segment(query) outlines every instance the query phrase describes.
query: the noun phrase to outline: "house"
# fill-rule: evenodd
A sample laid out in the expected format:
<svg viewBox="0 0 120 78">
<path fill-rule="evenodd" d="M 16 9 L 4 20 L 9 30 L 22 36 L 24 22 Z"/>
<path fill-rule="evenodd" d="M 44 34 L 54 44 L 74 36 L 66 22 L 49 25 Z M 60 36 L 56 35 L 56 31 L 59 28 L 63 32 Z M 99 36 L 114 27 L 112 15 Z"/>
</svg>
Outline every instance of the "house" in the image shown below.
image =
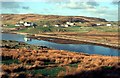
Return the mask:
<svg viewBox="0 0 120 78">
<path fill-rule="evenodd" d="M 70 24 L 70 22 L 66 22 L 66 24 Z"/>
<path fill-rule="evenodd" d="M 70 27 L 70 25 L 66 24 L 65 23 L 64 27 Z"/>
<path fill-rule="evenodd" d="M 43 25 L 43 27 L 49 27 L 47 25 Z"/>
<path fill-rule="evenodd" d="M 31 22 L 25 22 L 24 25 L 25 26 L 27 27 L 31 26 Z"/>
<path fill-rule="evenodd" d="M 98 24 L 95 25 L 100 26 L 102 25 L 98 23 Z"/>
<path fill-rule="evenodd" d="M 113 26 L 110 24 L 106 24 L 106 26 Z"/>
<path fill-rule="evenodd" d="M 71 22 L 67 22 L 65 23 L 71 26 L 74 26 L 76 24 Z"/>
<path fill-rule="evenodd" d="M 73 26 L 75 25 L 75 23 L 71 23 L 68 25 Z"/>
<path fill-rule="evenodd" d="M 53 25 L 56 27 L 60 27 L 60 24 L 55 24 L 57 25 Z"/>
<path fill-rule="evenodd" d="M 14 25 L 17 26 L 23 26 L 28 27 L 33 26 L 34 29 L 37 25 L 37 24 L 30 22 L 19 21 L 19 22 Z"/>
</svg>

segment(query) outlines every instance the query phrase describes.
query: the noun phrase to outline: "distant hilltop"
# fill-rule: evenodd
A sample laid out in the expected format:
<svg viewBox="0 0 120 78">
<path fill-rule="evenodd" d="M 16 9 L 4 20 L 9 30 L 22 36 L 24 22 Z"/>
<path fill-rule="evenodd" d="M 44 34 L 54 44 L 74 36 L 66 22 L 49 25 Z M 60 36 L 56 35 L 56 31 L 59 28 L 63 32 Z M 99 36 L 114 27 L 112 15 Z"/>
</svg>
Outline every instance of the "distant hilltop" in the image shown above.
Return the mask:
<svg viewBox="0 0 120 78">
<path fill-rule="evenodd" d="M 95 22 L 107 22 L 105 19 L 92 17 L 78 16 L 65 16 L 51 15 L 45 15 L 31 14 L 1 14 L 2 22 L 8 24 L 9 23 L 14 24 L 19 21 L 21 20 L 25 21 L 34 22 L 47 21 L 51 21 L 53 24 L 55 22 L 60 23 L 64 23 L 69 21 L 70 22 L 90 22 L 88 23 Z"/>
</svg>

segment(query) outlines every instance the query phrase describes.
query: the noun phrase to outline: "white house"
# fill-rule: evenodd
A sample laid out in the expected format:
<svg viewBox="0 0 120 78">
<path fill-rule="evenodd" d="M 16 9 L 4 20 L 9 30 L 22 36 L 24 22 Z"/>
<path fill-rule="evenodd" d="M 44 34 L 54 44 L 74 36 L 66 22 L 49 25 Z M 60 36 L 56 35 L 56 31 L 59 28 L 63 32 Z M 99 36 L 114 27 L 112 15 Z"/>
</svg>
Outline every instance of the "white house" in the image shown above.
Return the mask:
<svg viewBox="0 0 120 78">
<path fill-rule="evenodd" d="M 106 26 L 113 26 L 110 24 L 106 24 Z"/>
<path fill-rule="evenodd" d="M 74 26 L 75 24 L 76 23 L 67 22 L 65 23 L 71 26 Z"/>
<path fill-rule="evenodd" d="M 24 26 L 31 26 L 31 23 L 30 22 L 26 22 L 25 21 Z"/>
<path fill-rule="evenodd" d="M 95 24 L 98 26 L 102 25 L 98 23 L 99 24 Z"/>
<path fill-rule="evenodd" d="M 47 25 L 43 25 L 43 27 L 47 27 Z"/>
<path fill-rule="evenodd" d="M 53 26 L 58 27 L 61 26 L 57 24 Z"/>
<path fill-rule="evenodd" d="M 66 24 L 70 24 L 70 22 L 66 22 Z"/>
<path fill-rule="evenodd" d="M 65 24 L 64 27 L 69 27 L 71 25 Z"/>
</svg>

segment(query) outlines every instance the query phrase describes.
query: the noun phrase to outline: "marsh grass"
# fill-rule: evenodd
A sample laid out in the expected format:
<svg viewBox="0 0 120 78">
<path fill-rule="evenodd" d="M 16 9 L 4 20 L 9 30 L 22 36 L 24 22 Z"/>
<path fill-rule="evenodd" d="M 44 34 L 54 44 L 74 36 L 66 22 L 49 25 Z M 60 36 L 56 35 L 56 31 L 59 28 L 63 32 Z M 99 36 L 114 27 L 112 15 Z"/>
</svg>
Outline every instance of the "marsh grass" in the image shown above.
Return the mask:
<svg viewBox="0 0 120 78">
<path fill-rule="evenodd" d="M 20 62 L 16 59 L 11 59 L 7 60 L 2 60 L 2 62 L 0 63 L 7 65 L 15 63 L 15 64 L 19 64 Z"/>
<path fill-rule="evenodd" d="M 45 76 L 53 76 L 53 77 L 57 76 L 60 71 L 66 71 L 64 67 L 53 67 L 55 68 L 50 68 L 40 69 L 36 69 L 29 71 L 31 70 L 27 71 L 26 72 L 26 73 L 39 74 L 41 74 Z"/>
<path fill-rule="evenodd" d="M 75 63 L 73 64 L 68 64 L 68 66 L 77 68 L 79 63 Z"/>
</svg>

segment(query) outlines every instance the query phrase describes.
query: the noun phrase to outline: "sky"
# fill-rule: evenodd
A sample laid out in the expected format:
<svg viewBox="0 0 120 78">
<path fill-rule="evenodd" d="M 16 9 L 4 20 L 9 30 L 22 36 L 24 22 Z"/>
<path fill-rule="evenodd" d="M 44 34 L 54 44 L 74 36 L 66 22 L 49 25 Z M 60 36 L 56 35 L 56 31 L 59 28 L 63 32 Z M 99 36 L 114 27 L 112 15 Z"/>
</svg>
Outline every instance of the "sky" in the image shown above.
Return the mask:
<svg viewBox="0 0 120 78">
<path fill-rule="evenodd" d="M 118 4 L 119 0 L 110 0 L 112 1 L 108 0 L 30 0 L 32 1 L 24 0 L 0 0 L 1 3 L 0 8 L 0 13 L 3 14 L 34 14 L 51 15 L 55 15 L 72 16 L 83 16 L 94 17 L 103 18 L 109 21 L 117 21 L 118 19 Z"/>
</svg>

